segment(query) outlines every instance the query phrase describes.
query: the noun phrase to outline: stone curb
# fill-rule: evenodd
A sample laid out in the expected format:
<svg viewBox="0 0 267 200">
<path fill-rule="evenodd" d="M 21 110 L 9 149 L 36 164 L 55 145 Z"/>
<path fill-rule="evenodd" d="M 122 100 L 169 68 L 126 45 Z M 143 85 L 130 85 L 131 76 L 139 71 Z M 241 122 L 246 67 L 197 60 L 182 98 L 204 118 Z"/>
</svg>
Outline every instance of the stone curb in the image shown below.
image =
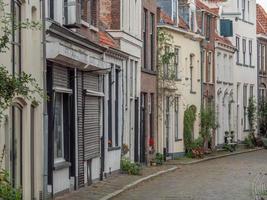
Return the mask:
<svg viewBox="0 0 267 200">
<path fill-rule="evenodd" d="M 160 175 L 165 174 L 169 172 L 175 171 L 175 170 L 179 168 L 177 166 L 173 167 L 169 169 L 160 171 L 150 175 L 142 178 L 133 182 L 134 183 L 131 183 L 125 186 L 121 189 L 111 193 L 101 198 L 100 200 L 108 200 L 112 198 L 129 189 L 139 184 L 152 178 L 156 177 Z"/>
<path fill-rule="evenodd" d="M 190 165 L 199 163 L 207 161 L 221 158 L 225 157 L 232 156 L 240 154 L 248 153 L 257 151 L 265 149 L 263 148 L 255 148 L 257 149 L 253 149 L 239 152 L 226 154 L 224 155 L 220 155 L 212 157 L 210 157 L 202 159 L 189 162 L 185 163 L 170 163 L 170 165 Z"/>
</svg>

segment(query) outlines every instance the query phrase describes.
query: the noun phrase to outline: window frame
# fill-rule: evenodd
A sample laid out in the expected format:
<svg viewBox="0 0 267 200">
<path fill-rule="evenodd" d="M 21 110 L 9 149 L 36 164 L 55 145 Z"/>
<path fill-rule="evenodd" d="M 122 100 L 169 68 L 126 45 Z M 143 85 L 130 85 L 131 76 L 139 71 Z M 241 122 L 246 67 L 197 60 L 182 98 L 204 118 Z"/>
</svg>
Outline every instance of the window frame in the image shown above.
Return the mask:
<svg viewBox="0 0 267 200">
<path fill-rule="evenodd" d="M 62 125 L 61 132 L 61 139 L 62 145 L 61 143 L 62 147 L 61 145 L 62 156 L 58 157 L 59 156 L 55 157 L 55 148 L 53 153 L 54 157 L 54 164 L 57 163 L 64 162 L 65 160 L 64 142 L 64 136 L 65 138 L 64 131 L 64 97 L 64 93 L 55 92 L 55 102 L 56 100 L 56 96 L 59 95 L 60 95 L 60 99 L 61 103 L 60 101 L 61 113 L 61 127 Z M 55 145 L 55 127 L 53 132 L 54 140 L 54 147 Z M 54 120 L 54 127 L 55 125 L 55 118 Z M 54 105 L 56 106 L 56 101 Z"/>
</svg>

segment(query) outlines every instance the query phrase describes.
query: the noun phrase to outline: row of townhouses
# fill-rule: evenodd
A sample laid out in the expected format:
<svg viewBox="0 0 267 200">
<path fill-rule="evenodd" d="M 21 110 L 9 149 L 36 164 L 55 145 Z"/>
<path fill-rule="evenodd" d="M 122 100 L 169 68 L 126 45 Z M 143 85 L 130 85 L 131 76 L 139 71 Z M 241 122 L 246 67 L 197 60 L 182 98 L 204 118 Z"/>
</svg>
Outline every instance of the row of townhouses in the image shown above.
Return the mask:
<svg viewBox="0 0 267 200">
<path fill-rule="evenodd" d="M 72 191 L 106 178 L 119 170 L 122 156 L 129 158 L 133 162 L 148 164 L 158 151 L 171 159 L 183 156 L 185 152 L 183 135 L 185 110 L 190 107 L 198 113 L 194 126 L 193 137 L 197 138 L 200 131 L 199 113 L 202 106 L 213 106 L 216 111 L 216 119 L 219 125 L 213 133 L 209 147 L 213 148 L 225 144 L 225 132 L 233 132 L 235 142 L 242 142 L 249 133 L 249 128 L 247 110 L 249 97 L 254 97 L 256 101 L 266 97 L 267 74 L 266 76 L 267 15 L 263 8 L 255 0 L 92 0 L 5 0 L 7 10 L 16 22 L 33 21 L 40 23 L 43 27 L 39 30 L 25 29 L 13 29 L 9 51 L 0 54 L 1 64 L 6 65 L 11 74 L 30 73 L 49 97 L 44 99 L 40 98 L 40 103 L 32 102 L 19 96 L 15 98 L 12 107 L 6 111 L 6 116 L 0 127 L 0 150 L 5 149 L 4 168 L 9 171 L 13 185 L 22 188 L 24 199 L 42 199 L 56 196 L 68 191 Z M 167 52 L 173 52 L 173 58 L 171 62 L 161 64 L 161 55 Z M 165 44 L 158 38 L 167 37 Z"/>
</svg>

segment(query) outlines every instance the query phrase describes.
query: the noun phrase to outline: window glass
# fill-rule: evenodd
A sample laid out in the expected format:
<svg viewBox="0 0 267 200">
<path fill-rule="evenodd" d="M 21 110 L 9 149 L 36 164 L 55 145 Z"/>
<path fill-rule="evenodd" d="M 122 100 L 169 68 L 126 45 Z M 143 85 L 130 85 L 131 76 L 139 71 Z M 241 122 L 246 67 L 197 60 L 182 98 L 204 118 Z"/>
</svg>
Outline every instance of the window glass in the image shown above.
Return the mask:
<svg viewBox="0 0 267 200">
<path fill-rule="evenodd" d="M 55 101 L 54 108 L 55 106 L 54 119 L 54 159 L 56 160 L 60 158 L 64 158 L 63 143 L 63 135 L 64 131 L 63 124 L 63 94 L 57 93 L 55 95 Z"/>
</svg>

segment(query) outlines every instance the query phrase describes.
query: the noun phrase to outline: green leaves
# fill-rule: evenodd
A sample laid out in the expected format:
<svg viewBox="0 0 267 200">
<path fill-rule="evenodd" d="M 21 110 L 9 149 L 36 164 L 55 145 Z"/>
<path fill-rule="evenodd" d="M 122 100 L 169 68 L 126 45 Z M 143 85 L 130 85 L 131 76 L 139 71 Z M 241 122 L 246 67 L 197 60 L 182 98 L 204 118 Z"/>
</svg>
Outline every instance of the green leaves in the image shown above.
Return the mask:
<svg viewBox="0 0 267 200">
<path fill-rule="evenodd" d="M 204 139 L 209 139 L 211 136 L 211 131 L 212 129 L 216 129 L 218 125 L 217 126 L 216 118 L 216 114 L 213 106 L 212 105 L 208 105 L 204 107 L 202 107 L 200 114 L 200 122 L 201 128 L 200 133 Z"/>
<path fill-rule="evenodd" d="M 192 105 L 186 109 L 184 113 L 184 144 L 186 152 L 190 152 L 191 151 L 191 147 L 193 140 L 193 134 L 192 136 L 195 121 L 196 119 L 196 107 L 193 105 Z"/>
<path fill-rule="evenodd" d="M 22 72 L 21 75 L 16 75 L 18 74 L 12 75 L 10 74 L 2 64 L 0 67 L 0 122 L 3 117 L 3 112 L 10 106 L 11 106 L 13 100 L 16 96 L 20 96 L 30 101 L 35 102 L 39 102 L 40 100 L 36 98 L 40 97 L 45 98 L 42 88 L 40 88 L 37 82 L 32 76 L 32 75 Z"/>
<path fill-rule="evenodd" d="M 250 97 L 249 100 L 248 108 L 247 109 L 248 118 L 249 126 L 251 127 L 249 127 L 251 131 L 253 129 L 256 121 L 256 105 L 255 101 L 253 97 Z"/>
</svg>

